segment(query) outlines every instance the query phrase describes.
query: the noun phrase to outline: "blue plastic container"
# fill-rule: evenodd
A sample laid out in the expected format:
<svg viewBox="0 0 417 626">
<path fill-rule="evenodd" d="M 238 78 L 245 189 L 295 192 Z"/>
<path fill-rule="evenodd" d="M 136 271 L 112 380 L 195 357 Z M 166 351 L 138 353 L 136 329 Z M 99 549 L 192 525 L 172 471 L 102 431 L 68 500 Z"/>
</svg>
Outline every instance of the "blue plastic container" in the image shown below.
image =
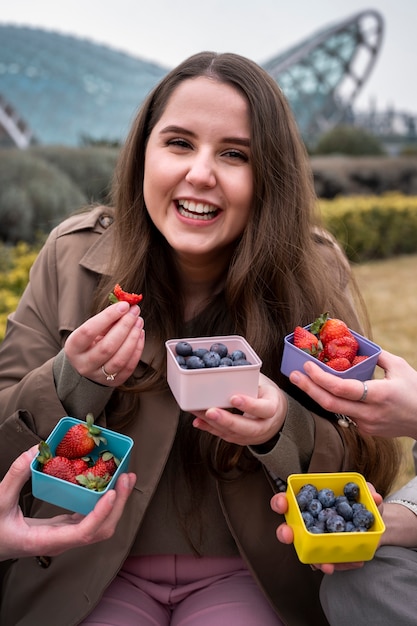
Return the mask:
<svg viewBox="0 0 417 626">
<path fill-rule="evenodd" d="M 101 442 L 90 456 L 94 459 L 102 452 L 107 450 L 120 460 L 120 464 L 105 490 L 98 492 L 49 475 L 42 472 L 37 457 L 31 462 L 32 482 L 32 493 L 37 498 L 68 510 L 86 515 L 92 510 L 97 502 L 109 489 L 113 488 L 119 475 L 127 471 L 129 463 L 131 449 L 134 442 L 130 437 L 105 428 L 100 427 L 102 436 L 106 438 L 107 443 Z M 76 424 L 86 422 L 70 417 L 64 417 L 58 423 L 46 441 L 50 448 L 52 453 L 55 454 L 56 447 L 70 427 Z"/>
<path fill-rule="evenodd" d="M 344 371 L 337 371 L 331 368 L 327 365 L 294 345 L 294 333 L 287 335 L 284 340 L 284 349 L 281 367 L 281 372 L 288 377 L 292 371 L 297 370 L 303 372 L 303 366 L 306 361 L 311 361 L 315 363 L 325 371 L 344 379 L 350 378 L 365 381 L 373 377 L 374 372 L 381 349 L 378 345 L 352 330 L 350 331 L 359 343 L 358 355 L 368 355 L 367 359 L 359 363 Z M 311 324 L 305 327 L 309 331 L 311 327 Z"/>
</svg>

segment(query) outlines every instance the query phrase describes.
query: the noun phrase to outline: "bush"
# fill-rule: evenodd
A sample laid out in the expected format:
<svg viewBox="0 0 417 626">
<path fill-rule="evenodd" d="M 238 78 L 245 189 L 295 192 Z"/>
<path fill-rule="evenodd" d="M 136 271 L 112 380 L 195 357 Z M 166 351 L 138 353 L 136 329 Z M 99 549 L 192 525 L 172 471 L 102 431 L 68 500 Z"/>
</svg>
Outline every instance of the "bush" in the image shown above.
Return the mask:
<svg viewBox="0 0 417 626">
<path fill-rule="evenodd" d="M 310 158 L 313 171 L 316 193 L 321 198 L 334 198 L 340 195 L 378 195 L 393 191 L 408 195 L 417 195 L 417 158 L 410 155 L 401 157 L 365 156 L 361 157 L 335 156 L 315 156 Z"/>
<path fill-rule="evenodd" d="M 118 155 L 119 149 L 106 146 L 90 146 L 82 148 L 73 148 L 50 146 L 31 149 L 31 154 L 52 164 L 67 175 L 79 189 L 88 202 L 104 202 L 108 195 Z"/>
<path fill-rule="evenodd" d="M 399 194 L 392 193 L 381 196 L 341 197 L 333 201 L 319 200 L 319 206 L 324 224 L 336 238 L 342 246 L 350 260 L 358 262 L 374 259 L 383 259 L 402 254 L 412 254 L 417 252 L 417 197 L 406 197 Z"/>
<path fill-rule="evenodd" d="M 38 234 L 47 232 L 61 220 L 63 216 L 67 215 L 87 202 L 87 198 L 65 173 L 52 164 L 38 158 L 29 151 L 25 151 L 10 149 L 2 149 L 0 153 L 0 240 L 9 243 L 17 243 L 18 241 L 35 242 Z"/>
<path fill-rule="evenodd" d="M 382 144 L 376 136 L 359 127 L 344 125 L 339 125 L 322 135 L 319 139 L 314 150 L 314 154 L 322 155 L 331 154 L 341 154 L 354 156 L 365 155 L 384 155 L 385 151 Z"/>
<path fill-rule="evenodd" d="M 25 243 L 20 243 L 15 246 L 7 246 L 0 243 L 0 341 L 3 339 L 8 315 L 15 310 L 28 281 L 29 271 L 39 251 L 42 241 L 32 247 Z"/>
</svg>

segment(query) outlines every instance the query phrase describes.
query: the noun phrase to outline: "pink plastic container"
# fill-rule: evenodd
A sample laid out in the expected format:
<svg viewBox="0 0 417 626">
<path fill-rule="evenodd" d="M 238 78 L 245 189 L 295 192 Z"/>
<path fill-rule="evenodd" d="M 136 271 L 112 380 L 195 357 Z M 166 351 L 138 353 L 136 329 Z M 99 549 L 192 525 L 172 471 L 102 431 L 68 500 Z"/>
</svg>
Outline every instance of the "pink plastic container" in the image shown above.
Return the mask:
<svg viewBox="0 0 417 626">
<path fill-rule="evenodd" d="M 363 381 L 371 379 L 374 373 L 375 368 L 381 349 L 378 345 L 352 330 L 350 331 L 357 340 L 359 344 L 358 355 L 368 355 L 367 359 L 344 371 L 336 371 L 294 345 L 293 341 L 294 333 L 287 335 L 284 340 L 284 351 L 281 366 L 281 372 L 288 377 L 293 370 L 303 371 L 303 366 L 306 361 L 311 361 L 317 364 L 325 371 L 344 379 L 351 378 L 357 379 Z M 311 324 L 304 328 L 310 330 Z"/>
<path fill-rule="evenodd" d="M 205 410 L 211 407 L 230 408 L 230 397 L 235 394 L 242 394 L 257 397 L 258 393 L 259 375 L 262 361 L 243 337 L 236 335 L 223 336 L 173 339 L 166 341 L 167 357 L 167 381 L 175 398 L 182 410 L 189 411 Z M 215 343 L 223 343 L 231 354 L 234 350 L 242 350 L 251 364 L 217 368 L 210 368 L 189 370 L 181 368 L 176 359 L 175 345 L 181 341 L 190 343 L 194 350 L 198 348 L 210 349 L 211 345 Z"/>
</svg>

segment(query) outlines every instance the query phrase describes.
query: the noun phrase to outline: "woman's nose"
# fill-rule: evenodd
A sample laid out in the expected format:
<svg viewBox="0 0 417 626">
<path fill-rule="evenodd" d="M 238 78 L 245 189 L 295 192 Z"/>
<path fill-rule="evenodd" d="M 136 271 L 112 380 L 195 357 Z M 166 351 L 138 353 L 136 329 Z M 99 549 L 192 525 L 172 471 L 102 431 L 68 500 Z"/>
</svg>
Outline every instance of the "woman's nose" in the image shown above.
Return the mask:
<svg viewBox="0 0 417 626">
<path fill-rule="evenodd" d="M 197 187 L 213 187 L 216 183 L 215 167 L 212 158 L 207 155 L 200 154 L 198 155 L 194 155 L 191 161 L 186 177 L 187 182 Z"/>
</svg>

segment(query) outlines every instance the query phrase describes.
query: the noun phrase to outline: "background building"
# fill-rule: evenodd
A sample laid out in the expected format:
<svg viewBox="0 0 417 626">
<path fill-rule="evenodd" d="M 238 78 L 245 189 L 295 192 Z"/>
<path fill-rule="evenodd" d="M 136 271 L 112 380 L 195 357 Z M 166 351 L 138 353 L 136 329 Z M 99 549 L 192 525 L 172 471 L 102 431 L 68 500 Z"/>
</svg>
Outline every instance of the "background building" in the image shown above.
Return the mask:
<svg viewBox="0 0 417 626">
<path fill-rule="evenodd" d="M 171 69 L 86 40 L 41 29 L 0 24 L 0 145 L 24 148 L 34 144 L 77 146 L 90 142 L 120 143 L 124 140 L 136 110 L 150 90 Z M 368 10 L 354 15 L 349 19 L 325 28 L 264 64 L 265 69 L 277 80 L 291 104 L 304 139 L 311 145 L 323 133 L 339 123 L 357 123 L 382 136 L 386 142 L 416 137 L 417 117 L 392 111 L 355 114 L 355 99 L 375 65 L 381 46 L 384 27 L 383 18 L 377 11 Z"/>
</svg>

